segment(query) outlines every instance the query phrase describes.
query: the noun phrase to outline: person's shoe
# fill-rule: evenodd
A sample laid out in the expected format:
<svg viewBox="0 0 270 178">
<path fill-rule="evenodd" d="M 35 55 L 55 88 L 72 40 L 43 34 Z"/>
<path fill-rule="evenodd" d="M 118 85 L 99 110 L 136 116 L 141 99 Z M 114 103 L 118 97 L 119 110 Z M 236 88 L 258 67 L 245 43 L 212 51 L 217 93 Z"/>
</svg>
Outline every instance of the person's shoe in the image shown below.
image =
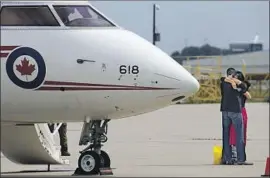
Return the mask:
<svg viewBox="0 0 270 178">
<path fill-rule="evenodd" d="M 253 165 L 253 163 L 247 162 L 237 162 L 237 165 Z"/>
<path fill-rule="evenodd" d="M 67 151 L 62 151 L 61 154 L 61 156 L 70 156 L 71 154 Z"/>
<path fill-rule="evenodd" d="M 222 161 L 221 165 L 233 165 L 234 164 L 233 161 Z"/>
<path fill-rule="evenodd" d="M 68 151 L 68 149 L 66 145 L 63 145 L 61 148 L 61 156 L 70 156 L 71 155 Z"/>
</svg>

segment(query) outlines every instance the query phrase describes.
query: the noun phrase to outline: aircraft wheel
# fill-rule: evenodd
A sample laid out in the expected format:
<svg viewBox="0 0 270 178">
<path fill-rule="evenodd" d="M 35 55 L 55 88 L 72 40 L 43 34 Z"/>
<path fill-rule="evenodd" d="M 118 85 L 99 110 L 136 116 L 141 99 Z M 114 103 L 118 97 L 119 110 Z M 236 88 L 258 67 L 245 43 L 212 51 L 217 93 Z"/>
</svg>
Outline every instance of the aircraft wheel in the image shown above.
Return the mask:
<svg viewBox="0 0 270 178">
<path fill-rule="evenodd" d="M 96 152 L 92 151 L 87 151 L 83 153 L 82 153 L 79 158 L 78 163 L 78 167 L 81 173 L 86 174 L 92 175 L 94 174 L 98 174 L 99 172 L 100 165 L 101 161 L 100 157 Z"/>
<path fill-rule="evenodd" d="M 111 162 L 109 155 L 104 151 L 101 150 L 100 158 L 101 160 L 101 167 L 104 168 L 110 168 Z"/>
</svg>

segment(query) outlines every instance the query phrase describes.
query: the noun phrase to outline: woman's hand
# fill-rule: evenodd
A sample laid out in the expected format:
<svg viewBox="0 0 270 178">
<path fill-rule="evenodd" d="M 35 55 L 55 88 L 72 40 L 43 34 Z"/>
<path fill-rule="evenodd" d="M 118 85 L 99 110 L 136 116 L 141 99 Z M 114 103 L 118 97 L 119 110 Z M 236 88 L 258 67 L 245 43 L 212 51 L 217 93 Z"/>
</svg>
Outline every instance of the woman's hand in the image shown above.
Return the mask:
<svg viewBox="0 0 270 178">
<path fill-rule="evenodd" d="M 237 85 L 241 84 L 241 81 L 235 78 L 232 78 L 232 79 Z"/>
<path fill-rule="evenodd" d="M 231 83 L 232 87 L 235 89 L 237 89 L 237 86 L 235 81 L 231 79 L 226 77 L 224 80 L 226 82 Z"/>
<path fill-rule="evenodd" d="M 243 94 L 249 99 L 251 99 L 251 96 L 249 92 L 248 91 Z"/>
</svg>

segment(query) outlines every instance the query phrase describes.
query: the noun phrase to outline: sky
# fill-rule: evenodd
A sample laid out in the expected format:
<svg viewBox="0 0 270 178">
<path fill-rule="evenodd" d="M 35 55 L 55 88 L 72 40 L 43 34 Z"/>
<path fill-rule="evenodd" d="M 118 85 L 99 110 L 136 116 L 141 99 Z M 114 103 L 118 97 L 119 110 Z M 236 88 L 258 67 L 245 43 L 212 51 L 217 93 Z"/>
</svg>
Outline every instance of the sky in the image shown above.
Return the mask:
<svg viewBox="0 0 270 178">
<path fill-rule="evenodd" d="M 259 41 L 264 44 L 264 49 L 269 49 L 269 1 L 91 1 L 91 4 L 116 23 L 124 28 L 132 31 L 144 38 L 152 42 L 152 11 L 154 2 L 160 6 L 160 8 L 156 13 L 156 23 L 157 29 L 161 34 L 161 41 L 156 45 L 169 54 L 176 50 L 181 50 L 186 46 L 200 46 L 206 43 L 222 48 L 229 48 L 229 44 L 235 42 L 252 42 L 257 33 L 259 36 Z"/>
</svg>

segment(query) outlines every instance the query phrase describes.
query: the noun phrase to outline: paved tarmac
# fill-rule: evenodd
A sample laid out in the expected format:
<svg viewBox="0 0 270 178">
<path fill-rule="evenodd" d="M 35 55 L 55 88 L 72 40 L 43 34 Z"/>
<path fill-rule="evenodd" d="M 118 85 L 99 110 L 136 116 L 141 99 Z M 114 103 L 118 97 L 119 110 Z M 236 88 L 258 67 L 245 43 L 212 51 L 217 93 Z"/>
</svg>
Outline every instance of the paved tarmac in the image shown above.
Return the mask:
<svg viewBox="0 0 270 178">
<path fill-rule="evenodd" d="M 149 176 L 154 177 L 158 176 L 173 177 L 192 177 L 196 176 L 225 177 L 229 176 L 234 177 L 248 177 L 261 176 L 264 172 L 266 159 L 269 155 L 269 103 L 247 103 L 247 110 L 249 118 L 248 125 L 247 160 L 255 164 L 252 166 L 227 166 L 213 165 L 213 155 L 212 150 L 214 145 L 221 145 L 221 114 L 219 111 L 219 104 L 183 105 L 175 105 L 153 112 L 138 116 L 109 122 L 108 141 L 102 149 L 108 152 L 111 158 L 114 176 L 125 176 L 134 177 Z M 45 175 L 72 175 L 77 166 L 78 152 L 85 147 L 78 147 L 78 142 L 81 130 L 82 123 L 70 123 L 68 126 L 68 136 L 69 148 L 72 155 L 70 158 L 70 165 L 64 166 L 51 166 L 52 172 L 46 172 L 47 166 L 29 166 L 14 164 L 1 155 L 1 175 L 32 175 L 36 176 Z"/>
</svg>

